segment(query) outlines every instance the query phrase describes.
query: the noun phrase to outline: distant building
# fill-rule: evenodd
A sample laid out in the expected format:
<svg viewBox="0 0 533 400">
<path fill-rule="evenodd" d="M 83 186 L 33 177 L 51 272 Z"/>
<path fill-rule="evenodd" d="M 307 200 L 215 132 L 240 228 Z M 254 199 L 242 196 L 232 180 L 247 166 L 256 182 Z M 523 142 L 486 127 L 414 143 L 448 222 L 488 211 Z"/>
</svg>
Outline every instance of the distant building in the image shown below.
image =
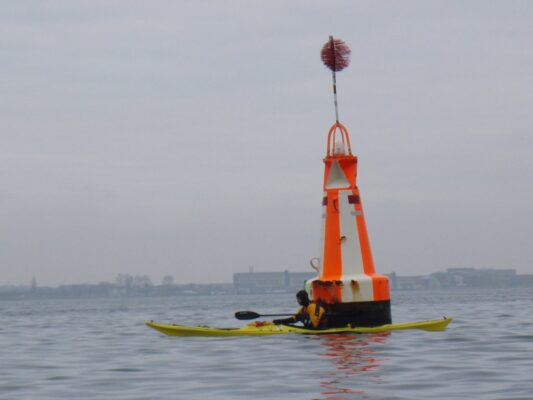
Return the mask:
<svg viewBox="0 0 533 400">
<path fill-rule="evenodd" d="M 233 285 L 235 290 L 239 293 L 258 293 L 281 292 L 291 292 L 297 290 L 302 289 L 306 280 L 313 278 L 316 274 L 313 272 L 290 272 L 286 270 L 279 272 L 246 272 L 233 274 Z"/>
<path fill-rule="evenodd" d="M 439 288 L 440 284 L 438 280 L 430 276 L 398 276 L 394 275 L 393 285 L 391 285 L 393 290 L 411 290 L 428 289 L 432 289 Z"/>
<path fill-rule="evenodd" d="M 500 287 L 519 286 L 520 284 L 521 276 L 517 274 L 515 269 L 487 269 L 465 268 L 449 268 L 444 272 L 439 272 L 431 274 L 430 276 L 438 281 L 441 287 Z"/>
<path fill-rule="evenodd" d="M 517 286 L 524 287 L 533 287 L 533 274 L 526 274 L 522 275 L 517 275 Z"/>
<path fill-rule="evenodd" d="M 296 290 L 304 289 L 304 285 L 306 281 L 315 277 L 316 276 L 316 272 L 289 272 L 288 275 L 288 286 L 291 291 Z"/>
</svg>

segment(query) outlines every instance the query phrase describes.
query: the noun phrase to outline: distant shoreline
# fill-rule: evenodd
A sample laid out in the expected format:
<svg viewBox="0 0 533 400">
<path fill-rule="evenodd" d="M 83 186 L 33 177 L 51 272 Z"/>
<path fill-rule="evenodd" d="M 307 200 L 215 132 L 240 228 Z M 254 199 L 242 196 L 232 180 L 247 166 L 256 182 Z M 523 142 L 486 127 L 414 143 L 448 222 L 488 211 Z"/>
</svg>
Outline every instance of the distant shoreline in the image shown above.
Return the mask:
<svg viewBox="0 0 533 400">
<path fill-rule="evenodd" d="M 125 274 L 119 274 L 115 283 L 103 282 L 96 284 L 80 284 L 62 285 L 55 287 L 41 287 L 37 285 L 36 278 L 32 279 L 31 285 L 25 286 L 6 285 L 0 287 L 0 300 L 27 299 L 93 298 L 152 297 L 169 297 L 207 295 L 233 295 L 289 293 L 293 293 L 302 288 L 305 280 L 313 277 L 315 273 L 307 273 L 283 271 L 279 272 L 257 272 L 235 273 L 233 277 L 233 282 L 228 283 L 206 284 L 192 283 L 188 284 L 174 284 L 171 276 L 164 277 L 162 285 L 154 285 L 148 276 L 132 276 Z M 514 269 L 495 269 L 451 268 L 444 271 L 435 273 L 425 276 L 399 276 L 394 273 L 388 274 L 391 291 L 395 292 L 404 291 L 473 288 L 510 288 L 533 287 L 533 274 L 518 275 Z"/>
</svg>

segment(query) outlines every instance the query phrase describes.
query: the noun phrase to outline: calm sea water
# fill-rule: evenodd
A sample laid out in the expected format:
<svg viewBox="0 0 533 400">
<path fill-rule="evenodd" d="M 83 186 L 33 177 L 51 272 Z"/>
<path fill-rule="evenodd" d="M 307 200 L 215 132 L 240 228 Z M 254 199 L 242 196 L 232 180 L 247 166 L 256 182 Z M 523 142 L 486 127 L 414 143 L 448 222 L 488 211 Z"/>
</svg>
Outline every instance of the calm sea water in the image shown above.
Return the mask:
<svg viewBox="0 0 533 400">
<path fill-rule="evenodd" d="M 0 301 L 0 399 L 302 399 L 533 399 L 533 289 L 499 290 L 414 291 L 393 293 L 393 318 L 396 322 L 439 318 L 447 314 L 456 318 L 445 332 L 404 331 L 386 334 L 348 335 L 286 335 L 270 337 L 204 338 L 166 337 L 144 326 L 143 320 L 222 326 L 239 326 L 244 323 L 232 318 L 236 310 L 253 310 L 259 312 L 291 312 L 296 308 L 293 295 L 259 296 L 220 296 L 130 299 L 13 301 Z"/>
</svg>

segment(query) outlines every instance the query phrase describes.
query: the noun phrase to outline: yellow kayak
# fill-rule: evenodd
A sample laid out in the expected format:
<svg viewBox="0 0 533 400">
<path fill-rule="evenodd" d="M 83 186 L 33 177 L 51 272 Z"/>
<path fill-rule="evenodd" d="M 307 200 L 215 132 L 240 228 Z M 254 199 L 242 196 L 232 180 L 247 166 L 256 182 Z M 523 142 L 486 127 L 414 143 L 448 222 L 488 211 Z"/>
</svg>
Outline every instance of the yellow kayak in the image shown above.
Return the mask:
<svg viewBox="0 0 533 400">
<path fill-rule="evenodd" d="M 276 325 L 271 322 L 254 322 L 239 328 L 219 328 L 204 326 L 189 326 L 170 324 L 163 324 L 150 321 L 144 322 L 147 326 L 165 334 L 171 336 L 213 336 L 217 337 L 232 336 L 258 336 L 295 333 L 298 334 L 317 334 L 340 333 L 369 333 L 413 329 L 417 329 L 429 331 L 444 331 L 449 323 L 452 321 L 452 317 L 444 317 L 443 319 L 412 322 L 394 323 L 372 327 L 352 327 L 332 328 L 320 330 L 313 330 L 295 326 L 287 325 Z"/>
</svg>

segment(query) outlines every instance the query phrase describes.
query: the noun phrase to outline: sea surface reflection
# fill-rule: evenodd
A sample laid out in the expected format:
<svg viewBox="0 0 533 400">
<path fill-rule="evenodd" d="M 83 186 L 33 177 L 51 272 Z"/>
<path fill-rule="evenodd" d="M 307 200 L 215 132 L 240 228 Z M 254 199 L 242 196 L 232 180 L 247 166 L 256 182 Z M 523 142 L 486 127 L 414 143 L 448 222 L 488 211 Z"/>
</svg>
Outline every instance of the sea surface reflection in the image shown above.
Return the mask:
<svg viewBox="0 0 533 400">
<path fill-rule="evenodd" d="M 329 361 L 331 368 L 325 371 L 321 371 L 320 379 L 321 395 L 323 400 L 349 400 L 364 397 L 366 391 L 353 386 L 359 380 L 354 378 L 359 375 L 365 375 L 365 381 L 372 380 L 379 384 L 379 374 L 373 373 L 378 370 L 382 361 L 379 354 L 379 350 L 372 344 L 385 344 L 391 333 L 385 332 L 364 335 L 350 334 L 343 334 L 321 335 L 316 337 L 320 341 L 321 349 L 319 355 Z"/>
<path fill-rule="evenodd" d="M 450 314 L 455 320 L 444 333 L 413 330 L 377 334 L 315 335 L 278 335 L 262 337 L 187 338 L 167 337 L 147 328 L 142 322 L 147 319 L 192 325 L 242 326 L 242 321 L 230 320 L 234 310 L 245 309 L 291 313 L 294 296 L 290 294 L 273 299 L 271 295 L 170 297 L 166 298 L 76 299 L 0 301 L 0 400 L 25 399 L 54 400 L 143 400 L 147 399 L 286 400 L 419 400 L 435 399 L 458 400 L 532 400 L 533 340 L 533 324 L 530 313 L 533 308 L 533 292 L 530 287 L 511 291 L 505 289 L 396 292 L 393 311 L 396 322 L 427 319 Z"/>
</svg>

